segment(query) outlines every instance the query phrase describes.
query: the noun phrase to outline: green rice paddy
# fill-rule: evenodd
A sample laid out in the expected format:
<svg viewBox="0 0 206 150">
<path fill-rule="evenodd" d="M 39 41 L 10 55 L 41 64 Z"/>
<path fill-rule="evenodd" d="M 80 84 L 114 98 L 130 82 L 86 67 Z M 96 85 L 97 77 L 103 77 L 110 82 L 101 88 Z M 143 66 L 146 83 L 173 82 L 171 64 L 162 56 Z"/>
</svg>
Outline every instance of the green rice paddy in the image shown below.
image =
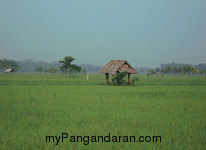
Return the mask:
<svg viewBox="0 0 206 150">
<path fill-rule="evenodd" d="M 0 150 L 34 150 L 38 149 L 47 150 L 62 150 L 67 149 L 71 150 L 86 149 L 95 150 L 99 149 L 106 150 L 120 149 L 149 150 L 202 150 L 206 149 L 206 77 L 183 77 L 161 76 L 140 76 L 138 85 L 134 86 L 105 86 L 105 75 L 90 75 L 88 82 L 85 75 L 78 75 L 74 77 L 63 75 L 35 74 L 0 74 Z M 85 145 L 81 142 L 72 143 L 67 140 L 56 145 L 52 142 L 48 143 L 45 137 L 48 135 L 60 136 L 64 132 L 72 135 L 93 136 L 107 135 L 109 134 L 119 136 L 161 136 L 161 142 L 98 142 Z"/>
</svg>

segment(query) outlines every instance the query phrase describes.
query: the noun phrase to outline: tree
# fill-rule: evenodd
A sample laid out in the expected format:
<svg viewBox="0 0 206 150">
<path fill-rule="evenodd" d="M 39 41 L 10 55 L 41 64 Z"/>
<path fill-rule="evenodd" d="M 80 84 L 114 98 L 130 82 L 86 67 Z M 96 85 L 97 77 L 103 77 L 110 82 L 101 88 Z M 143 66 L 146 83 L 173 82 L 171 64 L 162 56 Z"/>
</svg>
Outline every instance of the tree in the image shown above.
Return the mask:
<svg viewBox="0 0 206 150">
<path fill-rule="evenodd" d="M 51 68 L 47 71 L 49 71 L 49 73 L 57 73 L 57 69 L 53 68 Z"/>
<path fill-rule="evenodd" d="M 187 65 L 184 65 L 183 68 L 184 73 L 190 73 L 192 69 L 191 70 L 191 66 Z"/>
<path fill-rule="evenodd" d="M 206 74 L 206 70 L 201 70 L 199 71 L 201 75 L 202 75 Z"/>
<path fill-rule="evenodd" d="M 84 74 L 88 71 L 86 69 L 82 69 L 82 73 Z"/>
<path fill-rule="evenodd" d="M 61 71 L 65 73 L 71 73 L 80 72 L 81 71 L 81 67 L 80 67 L 75 64 L 72 64 L 70 63 L 76 59 L 70 56 L 66 56 L 64 59 L 59 61 L 59 63 L 62 63 L 62 66 L 60 68 Z"/>
<path fill-rule="evenodd" d="M 8 69 L 14 69 L 16 72 L 19 68 L 19 67 L 17 63 L 13 60 L 2 59 L 4 60 L 0 60 L 0 69 L 5 69 L 3 70 Z"/>
<path fill-rule="evenodd" d="M 164 74 L 165 72 L 166 74 L 166 70 L 165 69 L 161 69 L 161 72 L 163 76 Z"/>
<path fill-rule="evenodd" d="M 177 72 L 183 74 L 181 73 L 185 73 L 184 72 L 182 67 L 178 67 L 177 70 Z"/>
<path fill-rule="evenodd" d="M 193 68 L 192 66 L 191 71 L 193 74 L 193 75 L 199 72 L 198 71 L 194 66 Z"/>
<path fill-rule="evenodd" d="M 34 69 L 36 70 L 36 71 L 40 73 L 44 72 L 45 69 L 42 67 L 38 67 Z"/>
<path fill-rule="evenodd" d="M 177 74 L 178 72 L 178 68 L 176 67 L 175 66 L 172 70 L 173 73 Z"/>
<path fill-rule="evenodd" d="M 160 70 L 157 66 L 155 70 L 157 74 L 158 72 L 159 74 Z"/>
<path fill-rule="evenodd" d="M 165 72 L 169 74 L 171 71 L 171 67 L 169 66 L 167 66 L 165 71 L 167 71 Z"/>
<path fill-rule="evenodd" d="M 47 73 L 48 71 L 48 69 L 44 69 L 44 72 Z"/>
</svg>

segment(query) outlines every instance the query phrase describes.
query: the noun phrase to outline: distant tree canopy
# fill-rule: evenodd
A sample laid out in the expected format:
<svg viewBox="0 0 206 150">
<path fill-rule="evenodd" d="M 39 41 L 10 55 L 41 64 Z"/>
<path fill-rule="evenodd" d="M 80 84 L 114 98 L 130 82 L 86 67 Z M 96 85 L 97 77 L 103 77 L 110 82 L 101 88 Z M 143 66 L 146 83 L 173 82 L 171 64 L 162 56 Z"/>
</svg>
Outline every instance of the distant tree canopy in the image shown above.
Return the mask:
<svg viewBox="0 0 206 150">
<path fill-rule="evenodd" d="M 17 63 L 13 60 L 3 59 L 1 60 L 0 58 L 0 69 L 4 70 L 9 69 L 14 69 L 16 72 L 19 68 L 19 67 Z"/>
<path fill-rule="evenodd" d="M 61 71 L 65 73 L 73 73 L 80 72 L 81 71 L 81 67 L 80 67 L 75 64 L 71 64 L 73 60 L 74 61 L 76 59 L 70 56 L 66 56 L 64 59 L 59 61 L 59 63 L 62 63 L 62 66 L 60 68 Z"/>
<path fill-rule="evenodd" d="M 190 65 L 192 64 L 177 64 L 173 62 L 174 63 L 161 64 L 161 66 L 154 69 L 147 69 L 147 75 L 153 75 L 161 73 L 162 75 L 165 74 L 194 74 L 192 75 L 197 74 L 206 74 L 206 64 Z"/>
<path fill-rule="evenodd" d="M 46 72 L 53 73 L 57 73 L 58 72 L 56 68 L 52 68 L 46 69 L 41 66 L 39 67 L 37 67 L 35 68 L 36 72 L 41 73 L 48 73 Z"/>
<path fill-rule="evenodd" d="M 47 71 L 49 71 L 49 73 L 57 73 L 57 69 L 53 68 L 51 68 Z"/>
<path fill-rule="evenodd" d="M 161 64 L 160 68 L 156 69 L 156 73 L 161 72 L 163 74 L 190 74 L 204 74 L 206 71 L 206 64 L 190 65 L 192 64 L 179 64 L 172 62 L 174 63 Z"/>
<path fill-rule="evenodd" d="M 42 67 L 38 67 L 34 69 L 36 70 L 36 71 L 40 73 L 44 72 L 44 68 Z"/>
<path fill-rule="evenodd" d="M 168 66 L 161 67 L 161 72 L 164 73 L 176 73 L 174 74 L 181 73 L 181 74 L 184 73 L 182 74 L 187 73 L 198 73 L 199 72 L 194 66 L 188 65 L 177 66 L 173 66 L 167 65 Z"/>
</svg>

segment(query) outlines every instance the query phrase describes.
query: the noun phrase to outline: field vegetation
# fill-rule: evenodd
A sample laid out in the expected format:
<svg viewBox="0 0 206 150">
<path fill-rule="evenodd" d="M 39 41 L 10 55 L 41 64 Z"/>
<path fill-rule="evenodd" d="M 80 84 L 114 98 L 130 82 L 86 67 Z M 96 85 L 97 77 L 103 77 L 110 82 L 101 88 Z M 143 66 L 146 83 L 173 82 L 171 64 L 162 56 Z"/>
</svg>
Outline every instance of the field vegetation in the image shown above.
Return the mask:
<svg viewBox="0 0 206 150">
<path fill-rule="evenodd" d="M 10 150 L 17 149 L 21 150 L 38 149 L 58 150 L 67 149 L 89 149 L 93 150 L 100 149 L 116 149 L 167 150 L 201 150 L 206 149 L 206 77 L 183 77 L 161 76 L 139 76 L 139 80 L 136 86 L 117 86 L 113 85 L 105 86 L 105 75 L 90 75 L 89 80 L 86 80 L 86 75 L 79 75 L 71 76 L 58 74 L 0 74 L 0 149 L 5 150 Z M 81 143 L 74 143 L 66 142 L 56 145 L 53 143 L 46 143 L 45 138 L 46 135 L 59 135 L 63 132 L 67 132 L 71 135 L 109 135 L 107 134 L 118 135 L 153 136 L 158 135 L 162 137 L 162 141 L 155 143 L 150 142 L 126 143 L 90 143 L 86 146 Z"/>
</svg>

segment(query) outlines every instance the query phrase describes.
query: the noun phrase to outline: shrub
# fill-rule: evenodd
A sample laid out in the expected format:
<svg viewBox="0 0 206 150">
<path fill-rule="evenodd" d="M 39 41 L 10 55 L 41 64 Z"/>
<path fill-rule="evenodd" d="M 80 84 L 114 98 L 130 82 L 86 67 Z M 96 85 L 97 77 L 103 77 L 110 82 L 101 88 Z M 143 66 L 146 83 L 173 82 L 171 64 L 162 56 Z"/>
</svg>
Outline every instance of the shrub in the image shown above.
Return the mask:
<svg viewBox="0 0 206 150">
<path fill-rule="evenodd" d="M 126 81 L 122 79 L 127 75 L 127 72 L 118 73 L 120 72 L 116 73 L 112 79 L 112 83 L 113 82 L 118 85 L 126 84 Z"/>
<path fill-rule="evenodd" d="M 134 77 L 132 80 L 132 84 L 133 86 L 137 84 L 139 80 L 139 77 Z"/>
</svg>

